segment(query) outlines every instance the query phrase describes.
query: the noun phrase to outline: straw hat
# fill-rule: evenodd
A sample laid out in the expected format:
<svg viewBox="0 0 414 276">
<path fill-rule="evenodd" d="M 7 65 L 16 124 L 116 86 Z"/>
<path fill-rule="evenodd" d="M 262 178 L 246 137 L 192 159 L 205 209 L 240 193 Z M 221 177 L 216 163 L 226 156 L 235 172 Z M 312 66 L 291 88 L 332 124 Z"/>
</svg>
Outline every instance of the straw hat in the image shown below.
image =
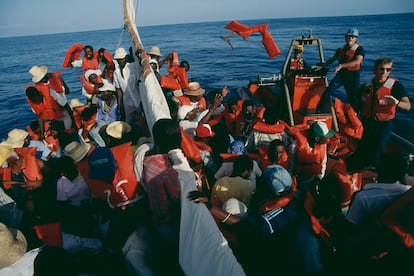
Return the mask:
<svg viewBox="0 0 414 276">
<path fill-rule="evenodd" d="M 184 92 L 185 95 L 196 96 L 202 95 L 203 94 L 205 90 L 202 88 L 198 82 L 190 82 L 188 85 L 188 89 L 185 89 Z"/>
<path fill-rule="evenodd" d="M 73 108 L 79 107 L 84 105 L 79 99 L 75 98 L 75 99 L 70 100 L 70 107 Z"/>
<path fill-rule="evenodd" d="M 29 72 L 32 76 L 32 81 L 35 83 L 39 82 L 47 73 L 48 71 L 48 67 L 46 66 L 40 66 L 34 65 L 29 71 Z"/>
<path fill-rule="evenodd" d="M 2 146 L 0 143 L 0 166 L 6 161 L 8 157 L 10 157 L 13 153 L 14 151 L 12 147 L 8 145 L 3 144 Z"/>
<path fill-rule="evenodd" d="M 75 163 L 76 163 L 82 160 L 87 154 L 91 146 L 89 145 L 91 144 L 82 144 L 78 142 L 74 141 L 74 142 L 69 143 L 64 149 L 65 154 L 73 159 Z"/>
<path fill-rule="evenodd" d="M 5 144 L 10 146 L 13 148 L 19 148 L 23 146 L 26 138 L 29 134 L 27 131 L 20 129 L 13 129 L 8 133 L 8 137 L 6 141 L 4 141 L 3 145 Z"/>
<path fill-rule="evenodd" d="M 154 55 L 160 57 L 163 55 L 160 52 L 160 48 L 156 46 L 152 46 L 148 52 L 146 53 L 150 55 Z"/>
<path fill-rule="evenodd" d="M 121 121 L 116 121 L 109 124 L 106 129 L 106 133 L 110 136 L 118 139 L 122 138 L 123 134 L 127 133 L 131 131 L 131 127 L 128 123 Z"/>
<path fill-rule="evenodd" d="M 27 243 L 26 239 L 20 230 L 14 229 L 10 229 L 4 224 L 0 222 L 0 243 L 1 247 L 0 254 L 0 269 L 11 265 L 18 261 L 26 253 L 27 247 Z"/>
<path fill-rule="evenodd" d="M 119 48 L 117 49 L 116 50 L 114 55 L 114 59 L 122 59 L 126 57 L 128 53 L 127 52 L 124 48 Z"/>
</svg>

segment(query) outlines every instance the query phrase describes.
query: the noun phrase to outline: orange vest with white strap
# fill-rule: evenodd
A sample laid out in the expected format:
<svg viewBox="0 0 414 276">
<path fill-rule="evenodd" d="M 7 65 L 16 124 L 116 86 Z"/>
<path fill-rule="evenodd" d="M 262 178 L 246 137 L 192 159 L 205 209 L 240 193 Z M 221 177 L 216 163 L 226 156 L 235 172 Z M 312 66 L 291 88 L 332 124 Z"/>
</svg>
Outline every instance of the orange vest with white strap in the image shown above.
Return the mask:
<svg viewBox="0 0 414 276">
<path fill-rule="evenodd" d="M 357 49 L 360 45 L 358 44 L 354 44 L 354 45 L 347 49 L 346 50 L 346 46 L 343 46 L 343 47 L 339 49 L 337 56 L 338 56 L 339 63 L 346 63 L 351 61 L 355 59 L 355 53 Z M 346 69 L 349 71 L 359 71 L 361 67 L 361 63 L 358 64 L 352 67 L 347 67 Z"/>
<path fill-rule="evenodd" d="M 34 87 L 39 91 L 43 98 L 41 103 L 35 103 L 31 102 L 27 97 L 27 101 L 32 108 L 36 114 L 38 116 L 42 119 L 52 119 L 50 120 L 63 117 L 62 109 L 55 100 L 50 94 L 50 89 L 48 84 L 44 83 L 37 83 Z"/>
<path fill-rule="evenodd" d="M 191 105 L 190 98 L 184 95 L 180 96 L 177 97 L 181 105 Z M 202 110 L 208 109 L 207 108 L 207 103 L 204 97 L 202 97 L 198 102 L 198 107 Z"/>
<path fill-rule="evenodd" d="M 141 192 L 138 181 L 134 172 L 133 165 L 133 153 L 131 147 L 131 141 L 111 148 L 110 149 L 113 154 L 115 160 L 117 164 L 115 174 L 113 185 L 115 186 L 115 189 L 122 199 L 124 201 L 130 200 L 134 198 L 136 194 Z"/>
<path fill-rule="evenodd" d="M 189 88 L 188 87 L 188 80 L 187 73 L 185 68 L 179 66 L 178 55 L 177 51 L 173 51 L 172 54 L 172 60 L 168 60 L 168 76 L 161 75 L 160 82 L 161 87 L 163 87 L 174 90 L 183 89 Z"/>
<path fill-rule="evenodd" d="M 392 104 L 388 104 L 383 98 L 390 95 L 393 87 L 397 80 L 398 79 L 392 78 L 388 78 L 384 83 L 378 90 L 374 92 L 373 85 L 372 81 L 366 83 L 364 90 L 361 94 L 362 100 L 361 116 L 373 119 L 377 121 L 387 121 L 391 120 L 395 118 L 396 110 L 396 105 Z"/>
<path fill-rule="evenodd" d="M 87 70 L 95 70 L 99 69 L 98 52 L 99 51 L 95 51 L 94 50 L 92 59 L 89 59 L 85 56 L 82 57 L 82 66 L 83 74 L 85 74 Z"/>
</svg>

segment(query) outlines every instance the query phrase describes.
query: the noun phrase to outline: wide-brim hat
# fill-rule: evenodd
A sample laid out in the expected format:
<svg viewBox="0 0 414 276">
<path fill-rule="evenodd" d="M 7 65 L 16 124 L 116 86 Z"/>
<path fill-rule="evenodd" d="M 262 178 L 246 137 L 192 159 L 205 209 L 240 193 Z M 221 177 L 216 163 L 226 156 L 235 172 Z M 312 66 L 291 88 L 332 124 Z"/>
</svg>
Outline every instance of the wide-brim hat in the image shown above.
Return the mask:
<svg viewBox="0 0 414 276">
<path fill-rule="evenodd" d="M 185 95 L 196 96 L 202 95 L 205 91 L 200 85 L 198 82 L 190 82 L 188 85 L 188 89 L 185 89 L 184 92 Z"/>
<path fill-rule="evenodd" d="M 150 55 L 154 55 L 160 57 L 162 56 L 162 55 L 160 51 L 160 48 L 157 46 L 152 46 L 148 52 L 146 53 Z"/>
<path fill-rule="evenodd" d="M 109 124 L 106 129 L 106 133 L 110 136 L 114 138 L 118 139 L 122 138 L 125 133 L 129 133 L 131 130 L 131 126 L 127 123 L 123 121 L 116 121 Z"/>
<path fill-rule="evenodd" d="M 80 102 L 80 100 L 76 98 L 72 99 L 71 99 L 69 104 L 71 108 L 74 108 L 79 107 L 84 105 L 84 103 Z"/>
<path fill-rule="evenodd" d="M 80 161 L 85 158 L 85 157 L 88 153 L 91 146 L 89 143 L 82 144 L 76 141 L 72 141 L 74 142 L 69 143 L 64 149 L 65 154 L 73 159 L 75 163 L 79 162 Z"/>
<path fill-rule="evenodd" d="M 12 155 L 14 151 L 12 147 L 6 144 L 0 144 L 0 166 Z"/>
<path fill-rule="evenodd" d="M 114 59 L 122 59 L 126 57 L 128 53 L 127 52 L 125 49 L 126 48 L 120 48 L 116 49 L 114 56 Z"/>
<path fill-rule="evenodd" d="M 25 140 L 29 134 L 27 131 L 20 129 L 13 129 L 8 133 L 8 137 L 5 142 L 5 143 L 13 148 L 19 148 L 23 146 L 25 141 Z"/>
<path fill-rule="evenodd" d="M 27 242 L 25 237 L 20 230 L 16 229 L 12 229 L 8 228 L 4 223 L 0 223 L 0 243 L 1 247 L 0 254 L 0 269 L 11 265 L 21 259 L 26 252 L 27 248 Z"/>
<path fill-rule="evenodd" d="M 29 71 L 29 72 L 32 76 L 32 81 L 35 83 L 39 82 L 40 80 L 44 78 L 48 71 L 48 67 L 46 66 L 42 66 L 34 65 Z"/>
</svg>

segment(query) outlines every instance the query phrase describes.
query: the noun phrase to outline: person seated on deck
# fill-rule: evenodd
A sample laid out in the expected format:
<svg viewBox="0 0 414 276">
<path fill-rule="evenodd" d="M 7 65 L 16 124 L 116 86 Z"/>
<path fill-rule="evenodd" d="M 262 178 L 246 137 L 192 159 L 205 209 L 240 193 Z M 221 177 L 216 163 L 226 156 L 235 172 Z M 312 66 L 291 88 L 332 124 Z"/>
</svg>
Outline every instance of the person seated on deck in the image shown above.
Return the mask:
<svg viewBox="0 0 414 276">
<path fill-rule="evenodd" d="M 234 168 L 234 160 L 240 156 L 245 155 L 249 156 L 244 145 L 242 141 L 238 140 L 234 140 L 236 141 L 231 142 L 229 146 L 229 153 L 224 153 L 220 154 L 222 161 L 220 168 L 215 172 L 214 177 L 217 180 L 225 176 L 232 176 Z M 253 160 L 253 169 L 249 177 L 249 181 L 250 179 L 255 191 L 258 179 L 262 176 L 262 172 L 256 160 L 251 157 Z"/>
</svg>

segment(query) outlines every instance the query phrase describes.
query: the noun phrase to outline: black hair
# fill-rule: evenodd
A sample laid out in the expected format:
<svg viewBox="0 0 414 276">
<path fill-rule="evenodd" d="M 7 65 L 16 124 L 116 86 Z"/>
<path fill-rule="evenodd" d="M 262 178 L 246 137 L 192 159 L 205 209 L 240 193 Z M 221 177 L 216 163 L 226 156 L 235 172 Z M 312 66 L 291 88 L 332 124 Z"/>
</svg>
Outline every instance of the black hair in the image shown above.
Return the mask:
<svg viewBox="0 0 414 276">
<path fill-rule="evenodd" d="M 154 142 L 154 145 L 157 146 L 160 153 L 166 153 L 173 149 L 180 148 L 182 139 L 180 128 L 178 122 L 172 119 L 162 118 L 164 119 L 160 119 L 154 123 L 152 130 Z"/>
<path fill-rule="evenodd" d="M 40 128 L 39 121 L 35 120 L 33 121 L 31 121 L 30 124 L 30 128 L 33 132 L 34 131 Z"/>
<path fill-rule="evenodd" d="M 253 169 L 253 160 L 247 155 L 240 155 L 234 160 L 233 165 L 233 171 L 232 176 L 240 176 L 244 171 Z"/>
<path fill-rule="evenodd" d="M 36 87 L 32 86 L 29 87 L 25 89 L 27 90 L 25 91 L 26 95 L 30 101 L 32 101 L 36 102 L 36 100 L 38 97 L 42 97 L 41 93 L 40 92 Z"/>
<path fill-rule="evenodd" d="M 245 100 L 242 105 L 243 109 L 244 108 L 251 106 L 254 107 L 255 105 L 253 101 L 251 100 Z"/>
</svg>

